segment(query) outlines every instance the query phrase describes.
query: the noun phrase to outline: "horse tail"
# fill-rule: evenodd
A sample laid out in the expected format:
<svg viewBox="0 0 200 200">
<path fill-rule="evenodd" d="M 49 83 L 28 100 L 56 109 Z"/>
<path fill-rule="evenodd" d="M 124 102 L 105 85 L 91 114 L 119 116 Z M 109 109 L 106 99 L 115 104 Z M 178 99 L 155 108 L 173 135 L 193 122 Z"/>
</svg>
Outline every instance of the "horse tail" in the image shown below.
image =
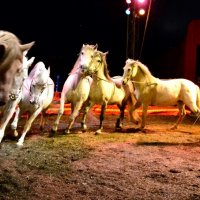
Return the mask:
<svg viewBox="0 0 200 200">
<path fill-rule="evenodd" d="M 197 88 L 197 98 L 196 103 L 199 110 L 200 108 L 200 89 L 198 85 Z"/>
</svg>

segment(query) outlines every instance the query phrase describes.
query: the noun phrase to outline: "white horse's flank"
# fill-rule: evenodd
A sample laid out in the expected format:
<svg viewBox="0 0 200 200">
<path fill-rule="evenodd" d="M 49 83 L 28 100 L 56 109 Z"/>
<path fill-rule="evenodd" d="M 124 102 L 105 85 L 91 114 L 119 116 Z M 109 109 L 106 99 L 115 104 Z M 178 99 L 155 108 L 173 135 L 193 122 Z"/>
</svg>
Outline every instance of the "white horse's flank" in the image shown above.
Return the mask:
<svg viewBox="0 0 200 200">
<path fill-rule="evenodd" d="M 97 48 L 97 45 L 93 45 L 83 44 L 78 58 L 74 66 L 64 84 L 61 94 L 60 103 L 60 107 L 58 113 L 57 118 L 52 128 L 52 133 L 56 132 L 59 124 L 60 119 L 63 114 L 64 110 L 64 104 L 67 103 L 71 103 L 71 115 L 69 116 L 68 125 L 65 131 L 65 133 L 70 133 L 70 130 L 84 103 L 88 98 L 90 87 L 92 80 L 92 78 L 88 76 L 83 75 L 82 70 L 87 66 L 88 66 L 91 61 L 93 57 L 93 55 Z"/>
<path fill-rule="evenodd" d="M 153 76 L 149 70 L 145 65 L 138 61 L 131 59 L 127 59 L 124 67 L 123 82 L 125 85 L 129 79 L 134 82 L 135 88 L 135 93 L 137 100 L 137 102 L 134 109 L 137 109 L 141 104 L 143 108 L 141 128 L 143 129 L 145 127 L 147 111 L 149 105 L 166 106 L 172 106 L 177 105 L 179 110 L 179 117 L 172 129 L 176 129 L 181 122 L 186 113 L 185 110 L 185 104 L 193 113 L 200 114 L 200 92 L 199 87 L 189 80 L 185 79 L 172 79 L 162 80 Z"/>
<path fill-rule="evenodd" d="M 134 89 L 132 83 L 130 82 L 129 81 L 130 85 L 125 87 L 122 86 L 122 77 L 112 78 L 109 75 L 107 67 L 106 57 L 107 53 L 104 53 L 100 51 L 96 51 L 92 60 L 89 66 L 85 69 L 85 73 L 91 74 L 93 79 L 93 82 L 92 82 L 88 100 L 84 110 L 83 118 L 82 123 L 84 131 L 87 128 L 85 123 L 86 119 L 86 116 L 89 110 L 94 104 L 98 104 L 101 105 L 100 123 L 99 128 L 96 132 L 96 134 L 100 133 L 103 128 L 103 123 L 105 111 L 107 107 L 107 105 L 112 105 L 117 104 L 120 110 L 120 115 L 116 123 L 116 128 L 122 128 L 122 121 L 124 118 L 124 113 L 125 107 L 128 103 L 129 109 L 129 114 L 133 122 L 138 122 L 138 117 L 137 113 L 132 113 L 132 108 L 136 101 L 132 91 L 131 93 L 130 91 Z M 120 84 L 118 85 L 118 87 L 116 83 Z"/>
<path fill-rule="evenodd" d="M 16 114 L 11 126 L 15 131 L 16 132 L 17 125 L 19 118 L 23 113 L 28 112 L 29 112 L 29 119 L 27 120 L 20 138 L 18 141 L 17 145 L 23 145 L 25 136 L 30 129 L 33 122 L 40 113 L 42 114 L 41 117 L 42 117 L 40 127 L 42 129 L 44 125 L 45 121 L 44 116 L 53 99 L 54 93 L 54 83 L 52 79 L 50 77 L 50 66 L 47 70 L 43 62 L 38 62 L 31 71 L 28 77 L 24 82 L 23 87 L 23 93 L 21 101 L 19 103 L 18 109 L 16 112 Z"/>
<path fill-rule="evenodd" d="M 23 63 L 22 68 L 18 71 L 14 77 L 13 84 L 9 97 L 9 99 L 7 103 L 1 109 L 3 113 L 2 114 L 0 128 L 0 142 L 1 142 L 4 136 L 5 132 L 5 130 L 9 122 L 15 111 L 16 107 L 21 99 L 22 95 L 22 86 L 24 81 L 28 76 L 28 70 L 29 68 L 32 64 L 35 58 L 33 56 L 32 58 L 28 60 L 27 56 L 26 58 L 27 51 L 26 51 L 22 54 L 24 54 L 23 59 Z"/>
</svg>

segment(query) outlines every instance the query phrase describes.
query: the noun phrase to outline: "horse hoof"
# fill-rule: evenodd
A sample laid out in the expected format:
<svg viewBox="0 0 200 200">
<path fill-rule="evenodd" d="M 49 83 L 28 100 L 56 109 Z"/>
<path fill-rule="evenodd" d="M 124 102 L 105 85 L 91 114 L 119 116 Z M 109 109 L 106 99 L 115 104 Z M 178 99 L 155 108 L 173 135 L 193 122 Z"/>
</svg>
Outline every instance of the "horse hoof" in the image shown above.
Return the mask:
<svg viewBox="0 0 200 200">
<path fill-rule="evenodd" d="M 22 147 L 23 145 L 23 143 L 19 142 L 17 143 L 17 147 Z"/>
<path fill-rule="evenodd" d="M 177 128 L 178 127 L 174 126 L 169 129 L 171 130 L 177 130 Z"/>
<path fill-rule="evenodd" d="M 101 133 L 101 129 L 100 129 L 96 131 L 95 134 L 96 135 L 97 135 Z"/>
<path fill-rule="evenodd" d="M 51 130 L 48 137 L 53 137 L 57 131 L 54 131 L 52 128 Z"/>
<path fill-rule="evenodd" d="M 116 126 L 115 129 L 117 130 L 118 129 L 122 129 L 122 124 L 120 124 Z"/>
<path fill-rule="evenodd" d="M 48 136 L 49 137 L 54 137 L 55 136 L 55 132 L 53 131 L 51 131 Z"/>
<path fill-rule="evenodd" d="M 53 132 L 57 132 L 57 126 L 53 125 L 55 126 L 52 126 L 51 131 Z"/>
<path fill-rule="evenodd" d="M 86 129 L 84 129 L 83 128 L 82 133 L 85 133 L 86 131 Z"/>
<path fill-rule="evenodd" d="M 64 135 L 69 134 L 70 134 L 70 130 L 66 129 L 64 132 Z"/>
<path fill-rule="evenodd" d="M 12 130 L 16 130 L 18 128 L 16 126 L 11 124 L 11 128 Z"/>
<path fill-rule="evenodd" d="M 121 132 L 122 131 L 122 127 L 116 127 L 115 130 L 115 132 Z"/>
<path fill-rule="evenodd" d="M 18 135 L 19 135 L 17 131 L 15 130 L 13 134 L 15 136 L 13 137 L 18 137 Z"/>
</svg>

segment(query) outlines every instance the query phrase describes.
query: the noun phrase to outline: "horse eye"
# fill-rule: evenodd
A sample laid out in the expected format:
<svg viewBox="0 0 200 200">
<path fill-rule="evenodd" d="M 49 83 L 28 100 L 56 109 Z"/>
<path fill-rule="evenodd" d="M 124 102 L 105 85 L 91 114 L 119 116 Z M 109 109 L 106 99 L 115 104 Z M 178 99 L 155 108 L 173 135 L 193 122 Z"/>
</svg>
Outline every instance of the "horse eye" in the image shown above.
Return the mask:
<svg viewBox="0 0 200 200">
<path fill-rule="evenodd" d="M 20 67 L 17 71 L 17 73 L 21 73 L 22 71 L 22 69 Z"/>
</svg>

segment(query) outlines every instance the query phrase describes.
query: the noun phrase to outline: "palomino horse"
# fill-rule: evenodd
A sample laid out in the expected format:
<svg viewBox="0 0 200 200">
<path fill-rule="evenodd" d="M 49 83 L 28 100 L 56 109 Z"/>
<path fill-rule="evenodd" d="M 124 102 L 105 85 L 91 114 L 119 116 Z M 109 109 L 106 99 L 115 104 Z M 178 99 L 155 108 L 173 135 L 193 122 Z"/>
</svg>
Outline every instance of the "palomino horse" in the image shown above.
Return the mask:
<svg viewBox="0 0 200 200">
<path fill-rule="evenodd" d="M 32 58 L 28 60 L 26 56 L 25 56 L 27 52 L 26 50 L 24 53 L 23 61 L 23 65 L 16 73 L 14 77 L 13 85 L 11 90 L 9 93 L 9 99 L 5 105 L 1 107 L 2 113 L 1 119 L 0 122 L 0 144 L 2 140 L 3 139 L 6 127 L 14 113 L 17 106 L 22 97 L 22 86 L 24 81 L 28 76 L 28 70 L 29 68 L 32 64 L 35 58 L 33 56 Z"/>
<path fill-rule="evenodd" d="M 147 67 L 139 61 L 131 59 L 127 59 L 124 67 L 123 82 L 125 85 L 130 79 L 134 83 L 135 87 L 135 91 L 137 102 L 134 109 L 137 109 L 141 104 L 143 108 L 141 128 L 142 129 L 145 127 L 147 111 L 149 105 L 168 106 L 172 106 L 177 105 L 179 110 L 179 117 L 172 129 L 176 129 L 181 122 L 186 113 L 185 110 L 185 104 L 193 113 L 200 114 L 200 94 L 199 87 L 192 82 L 186 79 L 172 79 L 162 80 L 153 76 Z"/>
<path fill-rule="evenodd" d="M 24 82 L 23 87 L 23 91 L 22 98 L 17 109 L 15 117 L 11 125 L 12 129 L 16 131 L 17 125 L 19 118 L 23 113 L 28 112 L 29 112 L 29 119 L 27 120 L 25 125 L 21 136 L 18 141 L 17 145 L 21 146 L 22 145 L 23 145 L 26 134 L 30 129 L 33 122 L 40 113 L 42 114 L 41 117 L 42 117 L 40 127 L 42 129 L 44 125 L 45 121 L 44 116 L 53 99 L 54 93 L 54 83 L 52 79 L 50 77 L 50 68 L 46 69 L 44 63 L 42 62 L 38 62 L 31 71 L 28 77 Z M 15 133 L 16 136 L 19 133 Z"/>
<path fill-rule="evenodd" d="M 14 34 L 7 31 L 0 31 L 0 106 L 5 104 L 8 100 L 9 98 L 9 94 L 13 85 L 14 76 L 22 66 L 23 56 L 23 52 L 28 50 L 33 46 L 34 42 L 22 45 L 19 40 Z"/>
<path fill-rule="evenodd" d="M 130 81 L 130 86 L 123 87 L 122 84 L 122 77 L 119 77 L 115 79 L 110 77 L 108 71 L 107 65 L 106 58 L 107 53 L 104 53 L 100 51 L 96 51 L 92 60 L 90 64 L 87 68 L 84 69 L 84 73 L 92 75 L 93 81 L 91 85 L 89 96 L 87 103 L 84 110 L 82 123 L 83 129 L 84 131 L 87 128 L 85 123 L 86 119 L 86 116 L 90 108 L 95 104 L 100 104 L 101 106 L 100 123 L 99 128 L 96 132 L 96 134 L 100 133 L 103 127 L 102 123 L 103 125 L 104 116 L 107 105 L 112 105 L 117 104 L 120 110 L 120 115 L 116 123 L 116 128 L 122 128 L 122 122 L 124 118 L 124 114 L 125 106 L 128 105 L 129 109 L 129 117 L 130 115 L 132 121 L 136 123 L 137 121 L 138 123 L 138 116 L 136 112 L 134 113 L 132 112 L 132 108 L 134 105 L 136 101 L 132 91 L 130 90 L 134 90 L 133 85 Z M 117 86 L 116 82 L 120 83 L 121 84 Z"/>
<path fill-rule="evenodd" d="M 89 93 L 92 80 L 90 76 L 85 76 L 82 72 L 83 69 L 90 63 L 94 53 L 97 49 L 97 45 L 93 45 L 83 44 L 83 45 L 79 54 L 79 56 L 74 66 L 64 84 L 61 94 L 60 103 L 60 107 L 58 113 L 57 118 L 52 128 L 52 134 L 57 131 L 58 124 L 60 119 L 63 114 L 64 110 L 64 104 L 67 103 L 71 103 L 71 114 L 69 117 L 68 125 L 65 131 L 65 133 L 70 133 L 70 130 L 84 103 L 87 100 Z"/>
</svg>

